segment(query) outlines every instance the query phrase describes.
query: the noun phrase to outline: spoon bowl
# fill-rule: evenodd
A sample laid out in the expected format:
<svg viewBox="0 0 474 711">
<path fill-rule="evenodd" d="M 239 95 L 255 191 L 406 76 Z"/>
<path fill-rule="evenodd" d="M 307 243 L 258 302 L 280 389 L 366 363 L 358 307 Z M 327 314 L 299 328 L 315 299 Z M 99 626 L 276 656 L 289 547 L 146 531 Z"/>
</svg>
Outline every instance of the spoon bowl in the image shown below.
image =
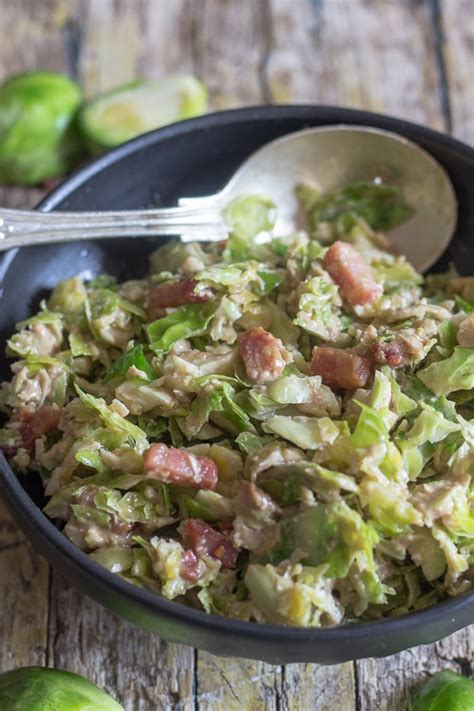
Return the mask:
<svg viewBox="0 0 474 711">
<path fill-rule="evenodd" d="M 413 217 L 390 232 L 390 240 L 395 250 L 406 257 L 418 271 L 423 272 L 433 265 L 444 251 L 452 238 L 457 220 L 457 201 L 451 181 L 442 166 L 427 152 L 411 141 L 395 133 L 369 127 L 357 127 L 343 124 L 305 129 L 284 136 L 265 145 L 246 160 L 217 195 L 202 198 L 180 199 L 179 206 L 208 208 L 217 203 L 223 207 L 235 198 L 247 194 L 260 194 L 273 200 L 277 207 L 276 233 L 282 235 L 290 233 L 298 222 L 298 205 L 295 193 L 295 185 L 302 181 L 312 183 L 324 193 L 333 192 L 354 182 L 381 180 L 398 188 L 406 201 L 416 212 Z"/>
</svg>

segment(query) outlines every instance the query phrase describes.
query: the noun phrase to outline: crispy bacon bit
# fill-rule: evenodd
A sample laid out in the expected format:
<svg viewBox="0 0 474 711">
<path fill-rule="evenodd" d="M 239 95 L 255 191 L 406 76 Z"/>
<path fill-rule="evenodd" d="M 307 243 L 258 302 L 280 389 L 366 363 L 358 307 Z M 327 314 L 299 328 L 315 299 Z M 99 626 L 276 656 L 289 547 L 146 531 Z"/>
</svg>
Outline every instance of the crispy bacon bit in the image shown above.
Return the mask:
<svg viewBox="0 0 474 711">
<path fill-rule="evenodd" d="M 323 261 L 324 267 L 339 287 L 341 296 L 352 306 L 370 303 L 381 296 L 383 292 L 382 286 L 375 281 L 370 266 L 354 247 L 348 243 L 337 241 L 328 249 Z"/>
<path fill-rule="evenodd" d="M 199 560 L 193 551 L 190 549 L 186 550 L 182 557 L 181 562 L 181 566 L 180 573 L 183 578 L 188 581 L 193 582 L 199 579 L 200 575 L 200 569 Z"/>
<path fill-rule="evenodd" d="M 21 438 L 21 446 L 31 454 L 33 453 L 35 446 L 35 441 L 44 435 L 51 434 L 57 427 L 61 418 L 61 413 L 58 408 L 51 406 L 44 406 L 34 413 L 27 410 L 20 410 L 17 416 L 21 423 L 19 427 L 19 431 Z M 12 447 L 4 450 L 7 456 L 15 456 L 17 448 Z"/>
<path fill-rule="evenodd" d="M 291 359 L 290 355 L 283 346 L 281 340 L 275 337 L 270 333 L 261 327 L 254 327 L 240 335 L 238 339 L 240 354 L 243 360 L 248 377 L 254 383 L 264 383 L 276 380 L 280 376 L 286 365 Z"/>
<path fill-rule="evenodd" d="M 12 446 L 4 446 L 0 448 L 0 449 L 3 453 L 6 458 L 9 459 L 13 458 L 17 453 L 18 451 L 18 447 Z"/>
<path fill-rule="evenodd" d="M 370 348 L 374 356 L 376 363 L 381 364 L 386 364 L 393 368 L 396 368 L 405 365 L 409 362 L 409 357 L 404 343 L 396 339 L 390 342 L 383 342 L 377 341 L 371 344 Z"/>
<path fill-rule="evenodd" d="M 224 521 L 217 523 L 217 525 L 220 531 L 226 534 L 230 534 L 233 530 L 233 526 L 232 522 L 228 521 Z"/>
<path fill-rule="evenodd" d="M 218 479 L 218 471 L 215 462 L 208 457 L 195 455 L 185 450 L 167 447 L 164 443 L 153 444 L 144 454 L 144 471 L 151 477 L 162 481 L 184 486 L 207 489 L 215 489 Z"/>
<path fill-rule="evenodd" d="M 199 556 L 208 556 L 221 562 L 223 568 L 231 568 L 235 567 L 239 551 L 232 544 L 228 537 L 202 521 L 197 519 L 187 519 L 184 524 L 184 533 L 185 537 L 189 542 L 191 549 Z"/>
<path fill-rule="evenodd" d="M 195 289 L 198 283 L 195 279 L 190 277 L 180 282 L 172 284 L 159 284 L 153 287 L 150 292 L 148 302 L 148 311 L 151 318 L 157 317 L 164 308 L 181 306 L 185 304 L 206 302 L 210 300 L 213 295 L 211 290 L 206 288 L 195 294 Z"/>
<path fill-rule="evenodd" d="M 358 355 L 350 350 L 316 346 L 313 350 L 311 365 L 311 371 L 313 375 L 320 375 L 324 384 L 333 388 L 354 389 L 365 386 L 371 374 L 371 363 L 368 357 Z"/>
</svg>

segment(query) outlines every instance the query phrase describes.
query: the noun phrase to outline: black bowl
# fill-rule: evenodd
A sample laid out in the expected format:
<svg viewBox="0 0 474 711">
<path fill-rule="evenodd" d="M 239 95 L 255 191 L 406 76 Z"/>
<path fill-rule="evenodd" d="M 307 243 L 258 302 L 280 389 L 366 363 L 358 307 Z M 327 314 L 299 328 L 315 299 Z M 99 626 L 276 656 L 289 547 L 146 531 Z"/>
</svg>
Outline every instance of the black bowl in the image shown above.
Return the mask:
<svg viewBox="0 0 474 711">
<path fill-rule="evenodd" d="M 210 115 L 154 131 L 124 145 L 86 166 L 53 191 L 40 205 L 40 210 L 84 210 L 150 207 L 157 199 L 171 205 L 179 195 L 200 195 L 216 191 L 249 153 L 276 137 L 305 127 L 341 123 L 372 126 L 394 131 L 417 142 L 436 157 L 450 174 L 460 204 L 459 233 L 437 267 L 445 267 L 452 260 L 462 273 L 474 273 L 474 251 L 469 240 L 474 233 L 474 150 L 444 135 L 404 121 L 365 112 L 328 107 L 306 106 L 282 106 L 251 108 Z M 44 500 L 37 476 L 16 477 L 0 453 L 1 490 L 11 514 L 41 553 L 80 589 L 117 614 L 155 632 L 168 641 L 185 643 L 221 656 L 249 657 L 273 663 L 312 662 L 331 664 L 359 658 L 392 654 L 411 646 L 433 642 L 474 621 L 474 592 L 445 601 L 425 610 L 382 621 L 322 629 L 304 629 L 242 622 L 216 617 L 169 601 L 135 587 L 104 569 L 75 547 L 40 510 Z M 0 263 L 0 333 L 3 344 L 17 322 L 27 317 L 40 299 L 56 282 L 80 272 L 94 274 L 107 271 L 122 279 L 141 275 L 147 272 L 147 257 L 154 245 L 150 239 L 109 240 L 33 247 L 8 253 Z M 0 376 L 9 374 L 7 359 L 0 360 Z"/>
</svg>

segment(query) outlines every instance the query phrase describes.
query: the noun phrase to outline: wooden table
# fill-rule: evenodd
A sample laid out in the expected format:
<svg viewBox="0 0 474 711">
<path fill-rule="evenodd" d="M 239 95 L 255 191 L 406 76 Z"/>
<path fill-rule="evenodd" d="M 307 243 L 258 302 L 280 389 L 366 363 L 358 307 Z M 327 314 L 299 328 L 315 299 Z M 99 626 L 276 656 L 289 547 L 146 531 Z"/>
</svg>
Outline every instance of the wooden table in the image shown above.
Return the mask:
<svg viewBox="0 0 474 711">
<path fill-rule="evenodd" d="M 273 102 L 313 102 L 346 105 L 403 116 L 474 143 L 474 0 L 0 0 L 0 77 L 38 67 L 68 72 L 80 81 L 88 95 L 139 76 L 154 77 L 170 71 L 193 71 L 208 84 L 213 108 Z M 404 710 L 427 675 L 445 666 L 469 675 L 473 670 L 473 627 L 433 645 L 414 649 L 383 660 L 372 659 L 327 668 L 312 664 L 275 667 L 257 662 L 218 658 L 162 640 L 119 620 L 74 589 L 34 553 L 4 509 L 0 507 L 0 670 L 31 664 L 55 666 L 79 672 L 115 694 L 129 711 L 209 709 L 232 711 L 264 709 L 350 711 Z M 12 189 L 0 191 L 0 205 L 34 206 L 42 191 Z"/>
</svg>

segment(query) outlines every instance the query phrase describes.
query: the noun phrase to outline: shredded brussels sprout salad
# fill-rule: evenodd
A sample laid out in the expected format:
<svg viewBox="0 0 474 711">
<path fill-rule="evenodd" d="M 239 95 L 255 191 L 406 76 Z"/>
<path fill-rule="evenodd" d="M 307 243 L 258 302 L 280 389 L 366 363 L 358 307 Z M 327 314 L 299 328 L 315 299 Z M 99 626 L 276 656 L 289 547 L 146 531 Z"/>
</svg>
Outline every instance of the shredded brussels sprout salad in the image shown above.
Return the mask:
<svg viewBox="0 0 474 711">
<path fill-rule="evenodd" d="M 296 187 L 308 228 L 283 239 L 272 232 L 276 207 L 259 195 L 238 198 L 225 211 L 233 230 L 226 244 L 204 246 L 170 241 L 151 256 L 151 276 L 119 284 L 106 274 L 86 283 L 78 276 L 59 283 L 38 314 L 20 324 L 8 343 L 14 377 L 2 386 L 0 403 L 6 416 L 0 443 L 16 472 L 38 471 L 45 485 L 47 515 L 64 523 L 64 534 L 94 560 L 129 581 L 168 598 L 219 615 L 253 621 L 315 627 L 400 614 L 427 606 L 448 595 L 456 595 L 471 587 L 474 555 L 474 422 L 474 278 L 448 274 L 421 278 L 404 258 L 391 253 L 384 233 L 413 214 L 393 186 L 360 182 L 326 196 L 307 184 Z"/>
</svg>

